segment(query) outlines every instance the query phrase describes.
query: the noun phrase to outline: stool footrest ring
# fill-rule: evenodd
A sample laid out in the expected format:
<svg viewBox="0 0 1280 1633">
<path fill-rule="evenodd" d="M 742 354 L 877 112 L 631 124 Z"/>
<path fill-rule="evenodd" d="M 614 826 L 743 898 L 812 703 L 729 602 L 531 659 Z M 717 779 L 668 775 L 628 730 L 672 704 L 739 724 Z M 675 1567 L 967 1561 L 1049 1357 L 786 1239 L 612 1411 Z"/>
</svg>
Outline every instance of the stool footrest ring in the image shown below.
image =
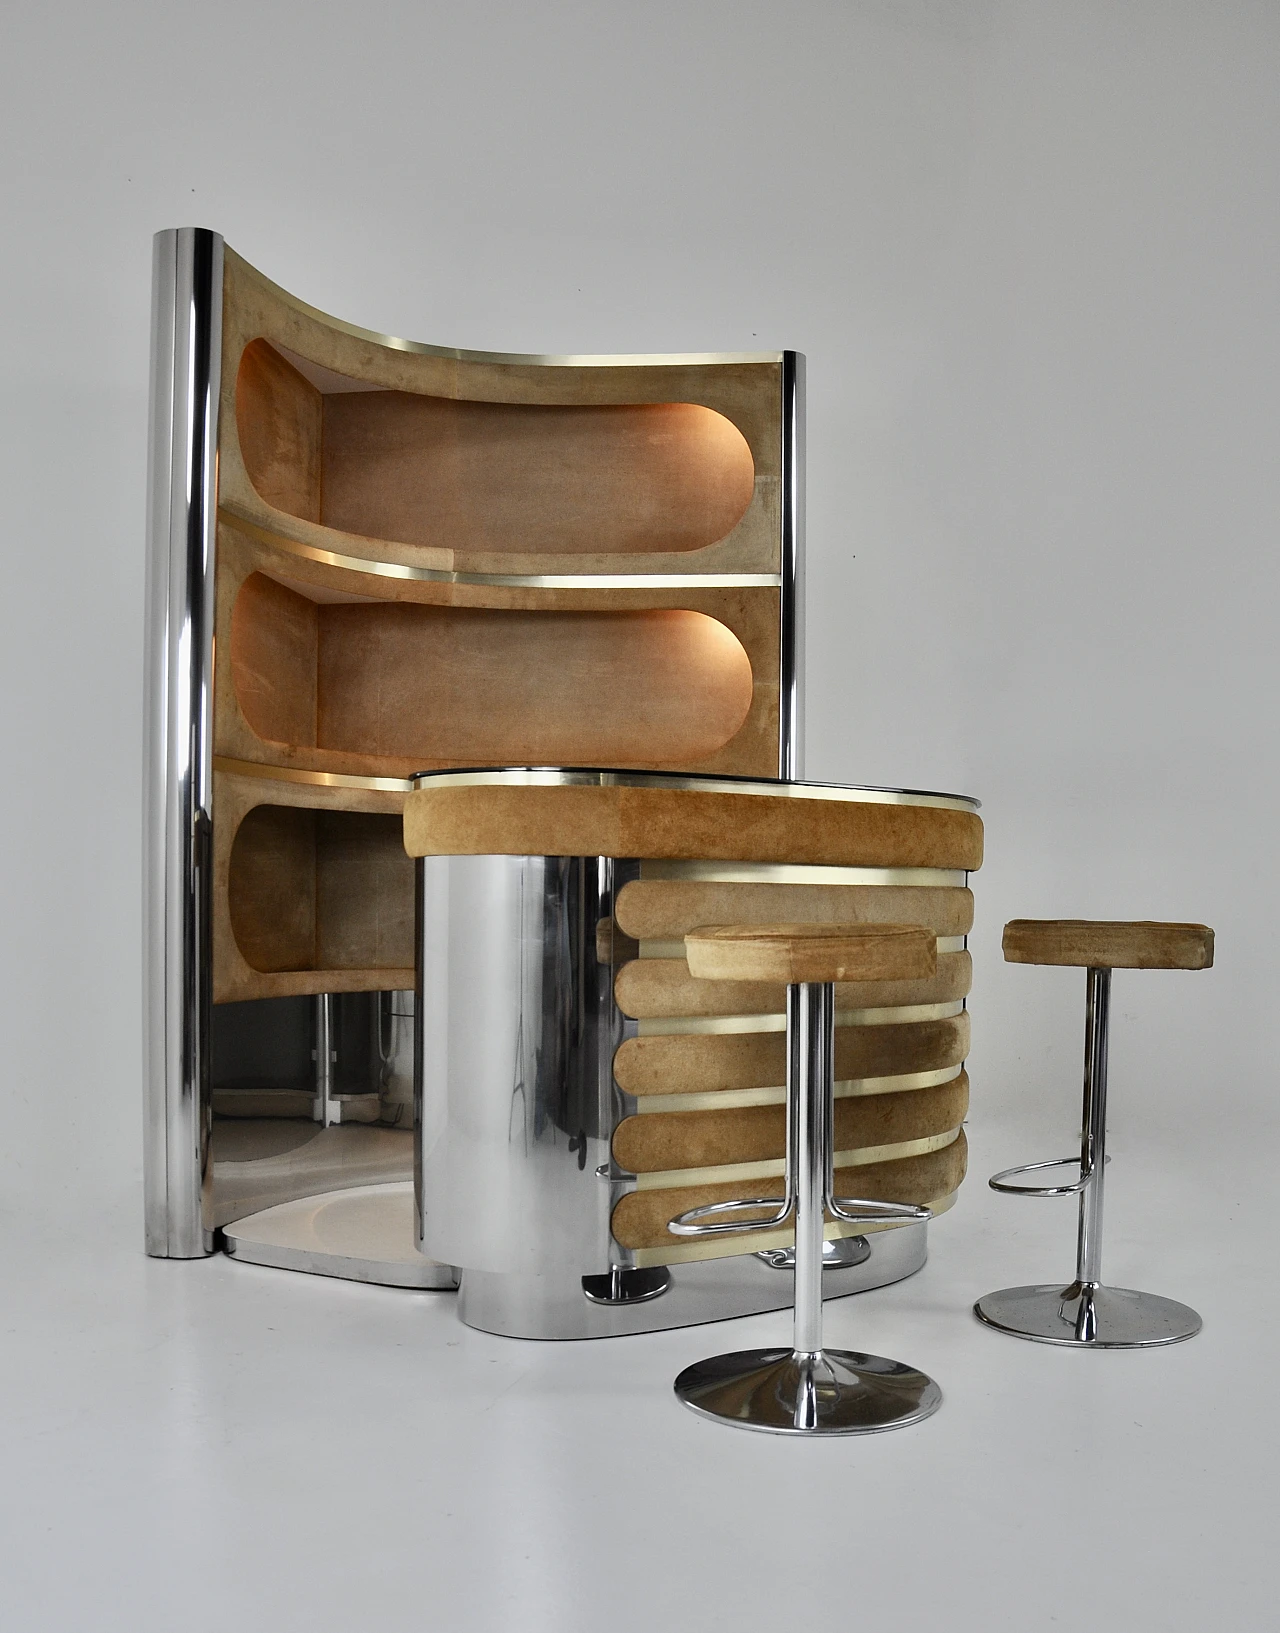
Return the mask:
<svg viewBox="0 0 1280 1633">
<path fill-rule="evenodd" d="M 1081 1193 L 1091 1183 L 1095 1172 L 1094 1168 L 1083 1169 L 1079 1155 L 1016 1166 L 998 1172 L 988 1180 L 989 1187 L 999 1192 L 1016 1195 L 1038 1197 L 1050 1197 Z M 1081 1170 L 1079 1178 L 1069 1183 L 1053 1186 L 1033 1186 L 1008 1183 L 1013 1176 L 1063 1167 L 1074 1167 Z"/>
<path fill-rule="evenodd" d="M 794 1210 L 794 1204 L 789 1198 L 780 1205 L 777 1197 L 729 1200 L 702 1206 L 683 1212 L 668 1223 L 668 1231 L 673 1235 L 685 1237 L 699 1237 L 745 1233 L 776 1228 L 788 1222 Z M 728 1219 L 722 1221 L 716 1216 L 769 1209 L 775 1210 L 772 1218 L 744 1220 Z"/>
<path fill-rule="evenodd" d="M 827 1196 L 826 1209 L 839 1222 L 859 1224 L 928 1222 L 932 1217 L 932 1211 L 928 1206 L 908 1204 L 870 1201 L 856 1198 Z"/>
</svg>

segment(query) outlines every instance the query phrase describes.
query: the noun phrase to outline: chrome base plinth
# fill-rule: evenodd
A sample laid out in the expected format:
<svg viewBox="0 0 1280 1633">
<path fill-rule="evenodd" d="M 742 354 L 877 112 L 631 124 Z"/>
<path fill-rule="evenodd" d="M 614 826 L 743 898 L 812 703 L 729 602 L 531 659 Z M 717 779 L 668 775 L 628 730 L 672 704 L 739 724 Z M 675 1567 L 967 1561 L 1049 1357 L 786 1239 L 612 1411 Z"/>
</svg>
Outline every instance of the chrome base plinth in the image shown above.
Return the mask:
<svg viewBox="0 0 1280 1633">
<path fill-rule="evenodd" d="M 230 1257 L 260 1265 L 384 1285 L 434 1290 L 453 1290 L 459 1283 L 454 1267 L 432 1261 L 416 1251 L 413 1184 L 409 1181 L 368 1185 L 330 1191 L 267 1208 L 223 1227 L 225 1250 Z"/>
<path fill-rule="evenodd" d="M 1148 1293 L 1076 1282 L 1065 1288 L 1052 1285 L 1026 1286 L 995 1291 L 979 1299 L 973 1307 L 979 1320 L 1003 1332 L 1037 1342 L 1093 1349 L 1138 1349 L 1175 1343 L 1192 1337 L 1201 1330 L 1201 1318 L 1193 1309 L 1176 1301 Z"/>
<path fill-rule="evenodd" d="M 458 1315 L 469 1326 L 505 1336 L 556 1340 L 602 1338 L 669 1329 L 783 1309 L 792 1305 L 792 1278 L 780 1275 L 752 1253 L 660 1267 L 670 1278 L 663 1296 L 619 1303 L 593 1301 L 581 1274 L 531 1275 L 462 1269 Z M 869 1234 L 870 1251 L 862 1262 L 826 1271 L 821 1279 L 824 1297 L 830 1299 L 897 1282 L 922 1268 L 927 1256 L 927 1225 L 915 1224 Z"/>
<path fill-rule="evenodd" d="M 882 1357 L 833 1349 L 806 1354 L 783 1349 L 731 1352 L 690 1365 L 676 1379 L 674 1389 L 681 1402 L 700 1415 L 743 1428 L 773 1433 L 813 1436 L 870 1433 L 906 1426 L 930 1416 L 941 1405 L 941 1390 L 931 1378 L 908 1365 Z"/>
<path fill-rule="evenodd" d="M 824 1241 L 822 1247 L 822 1268 L 824 1273 L 832 1270 L 852 1267 L 864 1263 L 871 1255 L 871 1244 L 865 1236 L 852 1236 Z M 795 1271 L 795 1250 L 792 1246 L 759 1251 L 755 1256 L 771 1268 Z"/>
<path fill-rule="evenodd" d="M 593 1303 L 612 1306 L 622 1306 L 645 1302 L 667 1293 L 671 1281 L 670 1272 L 664 1267 L 641 1268 L 633 1269 L 615 1266 L 609 1272 L 581 1277 L 583 1293 Z"/>
</svg>

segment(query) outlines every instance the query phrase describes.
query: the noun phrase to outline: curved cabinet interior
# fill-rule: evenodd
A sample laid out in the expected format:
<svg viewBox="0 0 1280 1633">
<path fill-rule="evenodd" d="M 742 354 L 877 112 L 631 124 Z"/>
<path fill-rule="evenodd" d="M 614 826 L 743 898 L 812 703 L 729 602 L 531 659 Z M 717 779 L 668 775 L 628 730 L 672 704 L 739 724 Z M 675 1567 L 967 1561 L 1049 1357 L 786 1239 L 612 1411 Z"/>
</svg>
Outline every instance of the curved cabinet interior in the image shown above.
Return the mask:
<svg viewBox="0 0 1280 1633">
<path fill-rule="evenodd" d="M 750 449 L 740 430 L 720 412 L 695 403 L 568 405 L 459 400 L 378 388 L 333 375 L 326 393 L 264 339 L 246 345 L 236 376 L 236 424 L 246 472 L 259 497 L 277 510 L 346 533 L 436 549 L 502 554 L 636 555 L 701 550 L 726 538 L 743 518 L 752 499 L 755 473 Z"/>
<path fill-rule="evenodd" d="M 403 848 L 400 821 L 395 815 L 326 811 L 262 803 L 248 812 L 235 834 L 230 854 L 229 913 L 237 946 L 249 967 L 259 973 L 369 970 L 400 974 L 413 964 L 412 868 Z"/>
<path fill-rule="evenodd" d="M 443 607 L 391 602 L 320 603 L 258 572 L 242 584 L 232 614 L 230 656 L 236 699 L 249 727 L 264 741 L 380 758 L 401 775 L 440 764 L 497 764 L 520 760 L 577 764 L 681 764 L 704 761 L 725 747 L 745 723 L 754 696 L 751 663 L 739 639 L 719 621 L 689 609 L 601 612 Z"/>
</svg>

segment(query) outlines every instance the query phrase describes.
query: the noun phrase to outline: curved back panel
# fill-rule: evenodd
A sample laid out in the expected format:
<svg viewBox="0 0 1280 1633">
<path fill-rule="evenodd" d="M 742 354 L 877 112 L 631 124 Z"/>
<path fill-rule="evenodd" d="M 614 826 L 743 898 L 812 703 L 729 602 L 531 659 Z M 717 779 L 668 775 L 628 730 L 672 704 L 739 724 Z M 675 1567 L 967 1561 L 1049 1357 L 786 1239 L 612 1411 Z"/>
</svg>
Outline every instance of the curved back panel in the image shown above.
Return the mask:
<svg viewBox="0 0 1280 1633">
<path fill-rule="evenodd" d="M 216 1211 L 200 1193 L 208 1172 L 209 1002 L 403 988 L 410 984 L 404 928 L 413 914 L 408 877 L 390 841 L 413 770 L 543 760 L 773 777 L 798 771 L 801 360 L 783 353 L 651 358 L 528 357 L 414 344 L 371 333 L 316 311 L 270 282 L 211 234 L 160 235 L 170 247 L 158 262 L 152 462 L 171 475 L 151 520 L 152 578 L 182 617 L 204 619 L 203 667 L 192 686 L 180 681 L 180 617 L 150 624 L 154 693 L 152 737 L 204 745 L 202 863 L 191 865 L 174 811 L 177 772 L 151 778 L 152 879 L 171 878 L 149 918 L 149 989 L 172 1016 L 149 1068 L 148 1241 L 151 1252 L 202 1252 Z M 194 557 L 170 527 L 178 433 L 194 423 L 205 482 L 198 586 L 173 565 Z M 172 245 L 210 248 L 203 326 L 190 347 L 173 337 L 188 295 Z M 203 416 L 192 417 L 191 357 L 205 393 Z"/>
</svg>

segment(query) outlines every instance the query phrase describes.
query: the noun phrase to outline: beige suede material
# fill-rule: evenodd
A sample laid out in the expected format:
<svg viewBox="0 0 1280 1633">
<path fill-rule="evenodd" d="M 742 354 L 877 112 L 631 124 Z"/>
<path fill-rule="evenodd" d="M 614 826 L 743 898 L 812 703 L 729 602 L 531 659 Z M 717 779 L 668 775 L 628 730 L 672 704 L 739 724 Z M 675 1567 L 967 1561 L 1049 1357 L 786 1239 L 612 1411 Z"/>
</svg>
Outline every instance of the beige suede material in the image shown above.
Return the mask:
<svg viewBox="0 0 1280 1633">
<path fill-rule="evenodd" d="M 1037 965 L 1109 968 L 1201 970 L 1213 966 L 1214 932 L 1202 924 L 1151 921 L 1013 920 L 1005 926 L 1003 941 L 1005 961 Z"/>
<path fill-rule="evenodd" d="M 931 929 L 939 937 L 966 934 L 973 926 L 973 894 L 964 887 L 768 883 L 643 879 L 627 883 L 619 894 L 614 909 L 619 927 L 635 939 L 680 940 L 688 932 L 703 924 L 759 924 L 786 921 L 919 924 Z"/>
<path fill-rule="evenodd" d="M 698 927 L 685 936 L 686 958 L 691 976 L 697 979 L 793 984 L 922 979 L 936 974 L 936 937 L 922 927 L 891 924 L 868 925 L 820 923 L 792 923 L 748 926 L 728 925 Z"/>
<path fill-rule="evenodd" d="M 694 1017 L 785 1013 L 786 986 L 774 983 L 699 980 L 691 976 L 685 959 L 634 958 L 621 966 L 615 979 L 615 996 L 622 1013 L 633 1018 Z M 837 1010 L 923 1005 L 961 1000 L 971 991 L 972 959 L 967 951 L 938 954 L 936 975 L 922 980 L 841 982 L 836 985 L 835 1003 Z"/>
<path fill-rule="evenodd" d="M 717 1111 L 645 1114 L 625 1118 L 615 1131 L 612 1147 L 615 1160 L 625 1170 L 636 1174 L 781 1159 L 786 1149 L 786 1109 L 780 1105 Z M 969 1081 L 963 1070 L 959 1076 L 941 1085 L 890 1094 L 837 1098 L 834 1107 L 834 1149 L 843 1152 L 908 1142 L 948 1132 L 961 1126 L 968 1109 Z"/>
<path fill-rule="evenodd" d="M 965 811 L 841 800 L 644 787 L 608 786 L 548 787 L 474 785 L 420 788 L 406 797 L 405 842 L 409 854 L 595 855 L 657 859 L 757 861 L 806 865 L 976 869 L 982 861 L 982 824 L 976 814 Z"/>
<path fill-rule="evenodd" d="M 760 1033 L 697 1033 L 634 1037 L 623 1042 L 615 1053 L 614 1074 L 620 1088 L 633 1095 L 690 1093 L 782 1086 L 786 1079 L 786 1033 L 776 1031 Z M 941 1019 L 885 1025 L 837 1026 L 835 1033 L 835 1076 L 838 1081 L 896 1075 L 938 1069 L 964 1061 L 971 1043 L 968 1012 Z"/>
</svg>

